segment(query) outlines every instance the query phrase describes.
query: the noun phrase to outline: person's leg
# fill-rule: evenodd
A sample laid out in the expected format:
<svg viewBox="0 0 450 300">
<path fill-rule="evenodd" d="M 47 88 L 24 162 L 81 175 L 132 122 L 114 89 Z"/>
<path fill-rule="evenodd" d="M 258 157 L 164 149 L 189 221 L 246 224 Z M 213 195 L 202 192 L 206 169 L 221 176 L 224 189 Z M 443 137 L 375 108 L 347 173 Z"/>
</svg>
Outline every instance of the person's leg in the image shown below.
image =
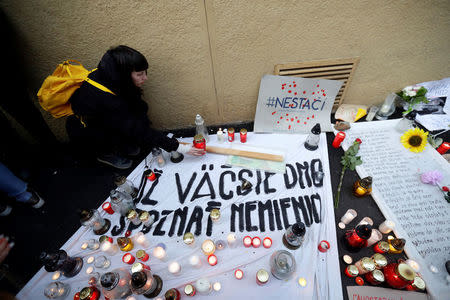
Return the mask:
<svg viewBox="0 0 450 300">
<path fill-rule="evenodd" d="M 43 199 L 34 191 L 28 188 L 28 184 L 13 174 L 4 164 L 0 162 L 0 190 L 7 194 L 9 197 L 13 197 L 19 202 L 27 203 L 31 205 L 35 208 L 40 208 L 45 203 Z"/>
</svg>

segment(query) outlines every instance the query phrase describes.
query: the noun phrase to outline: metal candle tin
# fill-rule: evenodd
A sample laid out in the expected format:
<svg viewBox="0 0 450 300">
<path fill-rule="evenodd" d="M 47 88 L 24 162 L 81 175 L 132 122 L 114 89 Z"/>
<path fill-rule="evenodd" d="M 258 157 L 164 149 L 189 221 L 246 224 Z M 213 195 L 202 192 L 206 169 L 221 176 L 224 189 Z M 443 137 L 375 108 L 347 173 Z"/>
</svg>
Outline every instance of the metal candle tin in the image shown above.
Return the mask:
<svg viewBox="0 0 450 300">
<path fill-rule="evenodd" d="M 373 285 L 377 285 L 382 283 L 385 281 L 383 272 L 380 270 L 375 270 L 371 272 L 365 274 L 365 278 L 369 283 Z"/>
<path fill-rule="evenodd" d="M 247 129 L 244 128 L 240 130 L 240 139 L 241 143 L 246 143 L 247 139 Z"/>
<path fill-rule="evenodd" d="M 257 271 L 256 276 L 256 281 L 258 285 L 263 285 L 267 283 L 269 279 L 269 273 L 265 269 L 261 269 Z"/>
</svg>

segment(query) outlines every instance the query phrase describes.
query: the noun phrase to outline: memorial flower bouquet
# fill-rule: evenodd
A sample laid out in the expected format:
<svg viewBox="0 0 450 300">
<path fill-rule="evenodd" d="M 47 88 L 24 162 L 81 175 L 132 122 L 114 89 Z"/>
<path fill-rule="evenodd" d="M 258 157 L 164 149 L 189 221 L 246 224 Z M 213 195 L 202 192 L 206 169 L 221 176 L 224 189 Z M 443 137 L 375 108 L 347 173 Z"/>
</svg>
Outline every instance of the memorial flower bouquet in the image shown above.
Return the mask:
<svg viewBox="0 0 450 300">
<path fill-rule="evenodd" d="M 428 93 L 426 88 L 422 86 L 418 86 L 414 85 L 415 86 L 408 86 L 406 87 L 401 91 L 396 94 L 401 97 L 403 101 L 408 104 L 407 105 L 408 109 L 402 113 L 405 115 L 411 112 L 417 104 L 422 103 L 428 103 L 428 101 L 424 94 Z"/>
<path fill-rule="evenodd" d="M 337 208 L 339 204 L 339 201 L 340 195 L 343 179 L 346 169 L 355 170 L 356 166 L 361 165 L 363 162 L 360 156 L 356 156 L 358 153 L 360 145 L 362 142 L 358 137 L 349 148 L 345 152 L 341 160 L 341 163 L 343 167 L 341 172 L 340 181 L 337 190 L 334 203 L 335 208 Z"/>
</svg>

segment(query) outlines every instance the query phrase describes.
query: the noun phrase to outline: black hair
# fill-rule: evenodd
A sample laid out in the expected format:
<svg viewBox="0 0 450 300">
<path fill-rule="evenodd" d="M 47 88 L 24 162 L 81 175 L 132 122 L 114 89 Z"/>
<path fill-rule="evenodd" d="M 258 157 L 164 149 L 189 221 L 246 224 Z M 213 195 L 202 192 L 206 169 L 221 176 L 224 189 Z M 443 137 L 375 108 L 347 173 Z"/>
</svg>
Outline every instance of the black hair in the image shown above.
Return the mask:
<svg viewBox="0 0 450 300">
<path fill-rule="evenodd" d="M 108 74 L 107 76 L 111 78 L 114 85 L 113 90 L 118 92 L 118 94 L 125 98 L 134 99 L 141 99 L 142 94 L 142 90 L 134 85 L 131 76 L 131 72 L 136 71 L 136 72 L 143 71 L 148 69 L 148 63 L 144 55 L 132 48 L 124 45 L 120 45 L 111 48 L 107 51 L 99 65 L 99 70 Z"/>
</svg>

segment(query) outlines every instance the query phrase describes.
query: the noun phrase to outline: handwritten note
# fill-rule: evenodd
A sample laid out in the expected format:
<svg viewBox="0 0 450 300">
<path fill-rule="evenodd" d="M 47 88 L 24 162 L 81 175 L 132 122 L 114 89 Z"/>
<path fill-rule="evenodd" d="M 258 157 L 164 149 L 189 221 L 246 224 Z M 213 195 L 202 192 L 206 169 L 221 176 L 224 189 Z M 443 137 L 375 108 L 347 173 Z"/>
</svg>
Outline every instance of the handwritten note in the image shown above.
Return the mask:
<svg viewBox="0 0 450 300">
<path fill-rule="evenodd" d="M 421 273 L 431 294 L 438 299 L 445 299 L 439 296 L 450 295 L 450 288 L 447 284 L 446 279 L 447 272 L 445 268 L 445 262 L 450 259 L 450 206 L 446 201 L 443 194 L 438 187 L 424 184 L 420 180 L 420 174 L 426 171 L 439 170 L 444 174 L 442 185 L 450 185 L 450 166 L 440 154 L 428 144 L 422 153 L 414 153 L 404 148 L 400 142 L 401 133 L 397 132 L 394 128 L 399 119 L 375 122 L 355 123 L 347 133 L 347 137 L 343 145 L 345 150 L 358 136 L 362 141 L 360 152 L 363 162 L 361 166 L 357 167 L 357 171 L 361 177 L 373 176 L 373 197 L 387 219 L 393 220 L 396 224 L 395 234 L 407 240 L 405 251 L 409 257 L 418 261 L 421 266 Z M 438 269 L 438 273 L 431 273 L 430 268 L 431 264 Z"/>
<path fill-rule="evenodd" d="M 374 300 L 378 299 L 380 300 L 384 299 L 388 300 L 427 300 L 428 298 L 426 294 L 417 292 L 406 291 L 402 291 L 391 289 L 377 287 L 363 286 L 347 286 L 348 295 L 348 299 L 353 300 Z"/>
</svg>

